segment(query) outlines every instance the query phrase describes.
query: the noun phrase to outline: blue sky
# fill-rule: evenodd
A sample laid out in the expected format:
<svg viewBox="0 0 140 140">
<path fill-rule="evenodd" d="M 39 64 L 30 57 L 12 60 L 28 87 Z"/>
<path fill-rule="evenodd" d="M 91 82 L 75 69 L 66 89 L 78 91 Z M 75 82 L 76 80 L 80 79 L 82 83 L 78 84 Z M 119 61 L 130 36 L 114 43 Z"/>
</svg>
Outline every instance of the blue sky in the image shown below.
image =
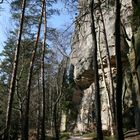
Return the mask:
<svg viewBox="0 0 140 140">
<path fill-rule="evenodd" d="M 12 30 L 12 22 L 10 18 L 10 3 L 6 2 L 8 1 L 3 1 L 5 2 L 2 4 L 1 3 L 2 11 L 0 11 L 0 53 L 2 50 L 4 45 L 4 41 L 6 41 L 8 34 L 8 32 L 11 28 Z M 57 4 L 55 4 L 54 7 L 59 9 L 61 13 L 59 16 L 56 16 L 56 15 L 51 18 L 48 22 L 49 26 L 55 27 L 60 29 L 63 28 L 63 29 L 65 28 L 64 25 L 65 24 L 69 25 L 67 24 L 71 22 L 72 22 L 72 17 L 73 19 L 72 15 L 68 15 L 68 13 L 64 5 L 65 4 L 59 3 Z M 9 1 L 10 2 L 10 0 Z"/>
<path fill-rule="evenodd" d="M 8 30 L 9 32 L 10 28 L 12 28 L 11 24 L 12 25 L 11 19 L 10 21 L 9 3 L 8 3 L 5 1 L 4 0 L 3 4 L 0 5 L 2 9 L 0 12 L 0 53 L 3 48 L 4 42 L 5 41 L 6 41 L 8 34 Z"/>
<path fill-rule="evenodd" d="M 61 14 L 57 16 L 55 15 L 56 16 L 51 16 L 53 17 L 49 20 L 48 24 L 49 24 L 54 27 L 59 28 L 63 28 L 64 26 L 64 24 L 68 24 L 68 23 L 72 22 L 72 18 L 74 18 L 74 16 L 73 15 L 69 15 L 67 10 L 64 4 L 60 2 L 59 3 L 54 5 L 54 9 L 55 8 L 59 9 Z"/>
</svg>

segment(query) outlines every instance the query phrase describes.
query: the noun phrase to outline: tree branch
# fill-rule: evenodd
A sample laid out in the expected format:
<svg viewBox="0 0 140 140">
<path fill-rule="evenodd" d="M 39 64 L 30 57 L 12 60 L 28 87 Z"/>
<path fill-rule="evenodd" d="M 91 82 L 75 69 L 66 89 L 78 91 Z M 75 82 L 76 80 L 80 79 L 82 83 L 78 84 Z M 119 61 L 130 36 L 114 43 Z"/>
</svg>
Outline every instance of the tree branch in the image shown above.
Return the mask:
<svg viewBox="0 0 140 140">
<path fill-rule="evenodd" d="M 1 0 L 0 3 L 1 5 L 3 2 L 3 0 Z"/>
</svg>

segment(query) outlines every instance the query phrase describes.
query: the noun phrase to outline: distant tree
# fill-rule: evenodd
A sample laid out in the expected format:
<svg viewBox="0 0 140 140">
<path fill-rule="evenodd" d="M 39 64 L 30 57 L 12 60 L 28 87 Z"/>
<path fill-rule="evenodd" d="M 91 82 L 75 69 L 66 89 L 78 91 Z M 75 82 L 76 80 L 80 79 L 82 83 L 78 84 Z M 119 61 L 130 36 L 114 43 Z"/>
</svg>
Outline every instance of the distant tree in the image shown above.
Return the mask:
<svg viewBox="0 0 140 140">
<path fill-rule="evenodd" d="M 11 126 L 11 130 L 16 132 L 19 133 L 19 131 L 22 126 L 23 125 L 20 125 L 22 118 L 22 116 L 23 108 L 22 108 L 25 96 L 24 92 L 25 92 L 26 83 L 27 77 L 27 70 L 29 66 L 30 55 L 32 44 L 33 46 L 33 41 L 30 40 L 26 38 L 21 41 L 21 45 L 19 57 L 19 62 L 16 79 L 15 90 L 14 99 L 12 108 L 13 108 L 12 114 L 12 118 L 16 118 L 17 115 L 20 120 L 19 123 L 16 119 L 16 123 L 18 122 L 19 129 L 15 130 L 14 130 L 13 126 Z M 12 63 L 14 59 L 14 54 L 16 46 L 16 35 L 12 33 L 9 33 L 9 36 L 5 44 L 3 51 L 2 50 L 1 56 L 3 56 L 3 58 L 0 65 L 0 71 L 1 75 L 0 78 L 4 79 L 3 80 L 3 85 L 0 87 L 3 87 L 3 91 L 1 93 L 3 102 L 5 102 L 7 101 L 3 98 L 7 97 L 7 94 L 4 93 L 8 92 L 8 89 L 10 84 L 10 80 L 12 75 L 12 67 L 13 67 Z M 12 119 L 12 124 L 14 124 L 14 119 Z M 12 138 L 12 132 L 10 135 L 11 135 Z M 4 108 L 3 110 L 5 110 Z"/>
<path fill-rule="evenodd" d="M 77 14 L 77 12 L 78 0 L 62 0 L 62 2 L 64 2 L 66 9 L 67 7 L 68 12 L 72 14 L 73 12 L 73 14 Z"/>
<path fill-rule="evenodd" d="M 64 93 L 63 92 L 64 85 L 65 81 L 66 72 L 67 68 L 67 64 L 68 60 L 66 57 L 64 57 L 61 62 L 58 68 L 57 76 L 56 87 L 56 95 L 57 95 L 54 102 L 53 111 L 53 118 L 54 124 L 55 134 L 55 138 L 58 140 L 60 139 L 60 129 L 61 117 L 60 113 L 61 115 L 60 106 L 60 101 Z"/>
</svg>

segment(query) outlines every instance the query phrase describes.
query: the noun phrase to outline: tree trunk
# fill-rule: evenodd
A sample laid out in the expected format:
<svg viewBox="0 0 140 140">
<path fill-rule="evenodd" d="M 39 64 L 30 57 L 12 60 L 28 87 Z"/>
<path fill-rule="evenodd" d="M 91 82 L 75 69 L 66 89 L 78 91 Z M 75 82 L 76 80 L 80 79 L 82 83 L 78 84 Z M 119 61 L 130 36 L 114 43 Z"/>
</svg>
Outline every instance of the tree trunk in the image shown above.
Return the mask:
<svg viewBox="0 0 140 140">
<path fill-rule="evenodd" d="M 59 127 L 58 120 L 59 120 L 58 116 L 59 118 L 58 113 L 59 115 L 58 110 L 58 104 L 60 99 L 61 99 L 62 93 L 63 92 L 59 91 L 58 83 L 56 86 L 57 90 L 57 94 L 56 95 L 58 96 L 54 104 L 53 109 L 53 117 L 54 125 L 55 135 L 55 139 L 59 140 L 60 139 L 59 136 L 60 135 L 59 131 Z M 61 90 L 61 89 L 60 88 L 60 90 Z M 59 94 L 59 92 L 60 92 L 60 93 Z"/>
<path fill-rule="evenodd" d="M 45 0 L 43 0 L 42 3 L 42 9 L 40 18 L 39 22 L 37 35 L 36 40 L 34 47 L 34 50 L 33 50 L 30 64 L 28 76 L 27 85 L 26 97 L 25 110 L 25 116 L 24 129 L 23 127 L 24 131 L 24 135 L 22 136 L 22 140 L 28 140 L 29 130 L 29 110 L 30 98 L 31 82 L 33 70 L 33 67 L 36 53 L 38 45 L 40 33 L 42 21 L 43 14 L 45 2 Z"/>
<path fill-rule="evenodd" d="M 105 24 L 103 15 L 101 7 L 101 2 L 102 1 L 98 0 L 99 2 L 99 9 L 101 17 L 101 19 L 103 26 L 104 39 L 105 43 L 107 58 L 107 62 L 109 73 L 108 72 L 109 80 L 109 87 L 110 89 L 107 96 L 108 103 L 108 107 L 109 109 L 111 122 L 108 123 L 110 123 L 110 127 L 111 135 L 114 135 L 113 122 L 115 122 L 115 109 L 114 107 L 115 103 L 114 98 L 114 89 L 112 75 L 111 62 L 110 58 L 109 47 L 107 37 Z M 111 103 L 112 100 L 112 105 Z M 114 113 L 114 117 L 113 115 Z"/>
<path fill-rule="evenodd" d="M 94 76 L 95 82 L 95 100 L 96 116 L 96 127 L 97 131 L 96 129 L 97 133 L 96 131 L 97 135 L 97 139 L 99 140 L 103 140 L 102 126 L 101 119 L 101 107 L 100 100 L 99 85 L 99 81 L 98 68 L 97 53 L 97 44 L 96 33 L 95 29 L 94 16 L 94 0 L 92 0 L 90 9 L 91 11 L 91 29 L 93 44 L 94 48 L 93 53 L 93 65 L 95 69 L 95 78 Z"/>
<path fill-rule="evenodd" d="M 117 129 L 116 130 L 117 140 L 124 140 L 123 131 L 122 114 L 122 70 L 121 53 L 121 46 L 119 45 L 121 45 L 120 41 L 121 43 L 120 26 L 120 0 L 116 0 L 116 13 L 115 30 L 115 36 L 116 36 L 115 40 L 115 44 L 116 58 L 116 66 L 117 72 L 116 79 L 117 77 L 116 93 L 116 125 Z"/>
<path fill-rule="evenodd" d="M 54 123 L 55 135 L 55 139 L 57 140 L 61 139 L 59 137 L 59 130 L 58 126 L 59 128 L 58 123 L 58 117 L 57 113 L 58 115 L 57 108 L 57 104 L 55 104 L 54 107 L 53 113 L 54 117 L 53 115 L 54 119 Z"/>
<path fill-rule="evenodd" d="M 8 97 L 9 95 L 8 100 L 7 112 L 6 117 L 6 125 L 4 137 L 5 140 L 9 140 L 10 132 L 11 123 L 12 109 L 14 94 L 15 90 L 15 86 L 17 73 L 18 64 L 19 60 L 18 61 L 19 57 L 20 47 L 22 34 L 24 19 L 25 10 L 26 4 L 26 0 L 23 0 L 22 5 L 22 11 L 21 15 L 20 24 L 18 36 L 17 47 L 15 53 L 14 59 L 13 70 L 12 74 L 10 87 Z"/>
<path fill-rule="evenodd" d="M 53 105 L 54 95 L 52 91 L 53 90 L 51 86 L 49 88 L 49 97 L 48 95 L 49 101 L 48 99 L 49 103 L 49 113 L 50 111 L 49 119 L 51 120 L 48 120 L 48 123 L 50 123 L 51 131 L 51 135 L 53 135 L 53 127 L 54 129 L 53 124 L 54 124 L 53 121 Z"/>
<path fill-rule="evenodd" d="M 42 89 L 42 116 L 41 120 L 42 118 L 41 123 L 41 140 L 45 140 L 45 109 L 46 111 L 45 107 L 46 103 L 45 102 L 45 97 L 46 99 L 45 94 L 45 88 L 44 73 L 44 62 L 45 52 L 46 42 L 47 32 L 47 28 L 46 13 L 46 0 L 45 1 L 44 10 L 43 14 L 44 18 L 44 40 L 42 46 L 42 54 L 41 69 L 41 75 Z"/>
<path fill-rule="evenodd" d="M 60 132 L 60 120 L 59 122 L 60 118 L 59 109 L 59 104 L 60 100 L 62 97 L 63 93 L 63 89 L 65 78 L 66 71 L 68 59 L 67 57 L 64 57 L 62 61 L 60 67 L 59 65 L 58 74 L 56 86 L 57 90 L 57 96 L 56 100 L 54 104 L 53 115 L 54 122 L 55 136 L 57 140 L 61 139 L 59 138 Z"/>
<path fill-rule="evenodd" d="M 40 78 L 38 75 L 38 89 L 37 87 L 38 93 L 38 98 L 37 102 L 38 100 L 37 105 L 38 105 L 37 110 L 37 134 L 36 139 L 39 140 L 40 138 L 40 124 L 41 110 L 41 98 L 40 94 L 41 96 L 40 91 L 39 78 Z"/>
</svg>

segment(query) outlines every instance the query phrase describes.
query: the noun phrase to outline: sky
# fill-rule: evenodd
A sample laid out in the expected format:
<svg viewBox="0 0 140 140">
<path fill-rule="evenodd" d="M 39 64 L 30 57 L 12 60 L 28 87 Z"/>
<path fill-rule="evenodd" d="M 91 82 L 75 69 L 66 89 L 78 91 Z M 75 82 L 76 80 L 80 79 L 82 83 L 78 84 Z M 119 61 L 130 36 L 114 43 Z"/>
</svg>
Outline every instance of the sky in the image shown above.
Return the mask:
<svg viewBox="0 0 140 140">
<path fill-rule="evenodd" d="M 8 34 L 8 32 L 12 29 L 13 25 L 12 27 L 12 22 L 10 18 L 10 1 L 12 0 L 4 0 L 3 4 L 0 5 L 2 9 L 0 12 L 0 52 L 2 51 L 4 44 L 5 40 L 6 41 Z M 61 14 L 59 15 L 52 16 L 52 17 L 48 22 L 49 26 L 54 27 L 59 29 L 63 28 L 64 30 L 64 24 L 71 23 L 73 18 L 74 18 L 74 15 L 68 15 L 68 13 L 65 7 L 65 5 L 60 2 L 59 3 L 54 5 L 54 8 L 58 8 L 59 9 Z"/>
<path fill-rule="evenodd" d="M 54 27 L 59 28 L 63 28 L 64 26 L 64 24 L 71 23 L 74 17 L 74 15 L 70 14 L 72 15 L 68 14 L 68 12 L 64 4 L 60 2 L 59 3 L 54 5 L 54 9 L 55 8 L 59 9 L 61 14 L 59 15 L 52 16 L 51 20 L 50 18 L 48 25 L 49 24 Z"/>
<path fill-rule="evenodd" d="M 5 1 L 4 0 L 3 4 L 0 5 L 0 6 L 2 9 L 0 11 L 0 53 L 2 50 L 4 45 L 4 41 L 5 42 L 7 38 L 8 32 L 10 29 L 11 27 L 12 29 L 12 22 L 10 20 L 10 13 L 9 15 L 10 11 L 9 13 L 10 8 L 9 7 L 9 3 Z"/>
</svg>

